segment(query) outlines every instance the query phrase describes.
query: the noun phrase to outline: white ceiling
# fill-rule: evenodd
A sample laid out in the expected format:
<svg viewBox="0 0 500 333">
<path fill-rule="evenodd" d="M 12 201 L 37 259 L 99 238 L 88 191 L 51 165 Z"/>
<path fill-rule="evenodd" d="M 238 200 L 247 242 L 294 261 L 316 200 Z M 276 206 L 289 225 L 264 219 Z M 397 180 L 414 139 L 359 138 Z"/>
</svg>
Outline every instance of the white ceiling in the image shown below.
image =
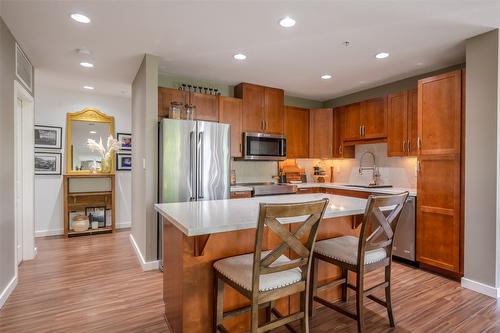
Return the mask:
<svg viewBox="0 0 500 333">
<path fill-rule="evenodd" d="M 427 1 L 396 0 L 392 1 L 197 1 L 26 1 L 2 0 L 1 15 L 40 72 L 39 78 L 80 90 L 83 85 L 94 85 L 97 92 L 129 94 L 130 86 L 144 53 L 151 53 L 160 56 L 161 72 L 230 84 L 236 84 L 243 81 L 284 88 L 288 95 L 324 100 L 465 61 L 465 39 L 500 26 L 500 1 L 445 1 L 441 0 Z M 88 47 L 92 52 L 90 59 L 96 64 L 94 69 L 84 69 L 79 66 L 80 58 L 74 49 Z M 73 11 L 90 16 L 92 23 L 85 25 L 74 22 L 68 17 Z M 297 20 L 295 28 L 283 29 L 277 22 L 287 14 Z M 245 62 L 237 62 L 231 56 L 239 51 L 249 56 Z M 390 52 L 391 57 L 377 61 L 373 55 L 381 51 Z M 323 73 L 332 73 L 334 78 L 326 81 L 319 78 Z M 341 44 L 347 40 L 352 44 L 347 48 Z"/>
</svg>

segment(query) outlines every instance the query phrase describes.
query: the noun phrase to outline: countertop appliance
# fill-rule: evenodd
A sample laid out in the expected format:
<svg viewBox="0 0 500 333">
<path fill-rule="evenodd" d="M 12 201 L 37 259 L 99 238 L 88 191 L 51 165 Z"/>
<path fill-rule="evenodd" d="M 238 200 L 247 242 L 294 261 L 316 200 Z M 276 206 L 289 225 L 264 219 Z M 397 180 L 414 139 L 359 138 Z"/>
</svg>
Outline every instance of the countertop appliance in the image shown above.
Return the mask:
<svg viewBox="0 0 500 333">
<path fill-rule="evenodd" d="M 242 186 L 253 187 L 253 196 L 266 196 L 270 195 L 291 194 L 295 194 L 297 191 L 297 186 L 290 184 L 278 184 L 271 182 L 265 182 L 261 183 L 251 183 L 237 184 Z"/>
<path fill-rule="evenodd" d="M 164 119 L 160 122 L 159 133 L 159 203 L 165 203 L 225 199 L 229 198 L 230 194 L 230 125 L 211 122 L 184 120 Z M 158 256 L 161 264 L 162 252 L 162 229 L 160 220 L 159 225 L 158 250 Z"/>
<path fill-rule="evenodd" d="M 393 255 L 413 262 L 416 262 L 416 223 L 415 225 L 416 217 L 416 197 L 409 196 L 401 213 L 396 232 L 395 238 L 394 240 Z"/>
<path fill-rule="evenodd" d="M 243 157 L 240 159 L 247 160 L 286 160 L 286 137 L 282 135 L 278 135 L 263 133 L 254 133 L 246 132 L 243 136 Z"/>
</svg>

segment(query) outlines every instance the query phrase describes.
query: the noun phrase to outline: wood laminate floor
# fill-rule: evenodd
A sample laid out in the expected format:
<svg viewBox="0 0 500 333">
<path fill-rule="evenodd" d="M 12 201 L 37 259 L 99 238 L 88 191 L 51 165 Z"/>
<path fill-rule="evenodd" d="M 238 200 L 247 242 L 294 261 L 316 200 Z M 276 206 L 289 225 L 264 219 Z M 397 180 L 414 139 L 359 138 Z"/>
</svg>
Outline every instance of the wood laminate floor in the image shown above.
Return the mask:
<svg viewBox="0 0 500 333">
<path fill-rule="evenodd" d="M 163 316 L 162 275 L 159 271 L 143 272 L 130 244 L 128 230 L 112 234 L 67 239 L 57 237 L 37 239 L 38 255 L 34 261 L 25 262 L 21 266 L 18 286 L 0 312 L 0 333 L 48 332 L 55 333 L 103 332 L 107 333 L 122 332 L 168 332 Z M 393 300 L 397 326 L 394 330 L 389 327 L 385 309 L 367 299 L 366 333 L 388 332 L 500 332 L 500 308 L 495 299 L 461 288 L 459 283 L 433 274 L 396 263 L 393 270 Z M 320 309 L 311 321 L 311 333 L 336 332 L 356 332 L 356 325 L 354 321 L 328 309 Z M 369 278 L 372 282 L 378 277 L 375 273 Z M 274 332 L 281 333 L 287 331 L 280 329 Z"/>
</svg>

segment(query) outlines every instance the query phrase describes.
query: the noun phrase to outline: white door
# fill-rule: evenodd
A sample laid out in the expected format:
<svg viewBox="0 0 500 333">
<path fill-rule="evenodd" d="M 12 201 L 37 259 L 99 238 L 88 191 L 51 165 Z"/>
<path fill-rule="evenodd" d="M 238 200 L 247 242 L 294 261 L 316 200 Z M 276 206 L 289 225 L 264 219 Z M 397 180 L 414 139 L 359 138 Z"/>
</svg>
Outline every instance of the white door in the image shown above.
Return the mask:
<svg viewBox="0 0 500 333">
<path fill-rule="evenodd" d="M 22 123 L 22 100 L 18 98 L 16 102 L 15 119 L 15 142 L 14 146 L 15 148 L 15 213 L 16 235 L 17 259 L 18 266 L 22 262 L 23 254 L 23 190 L 23 183 L 22 179 L 23 173 L 23 166 L 22 162 L 23 158 L 23 143 L 22 136 L 23 138 Z"/>
</svg>

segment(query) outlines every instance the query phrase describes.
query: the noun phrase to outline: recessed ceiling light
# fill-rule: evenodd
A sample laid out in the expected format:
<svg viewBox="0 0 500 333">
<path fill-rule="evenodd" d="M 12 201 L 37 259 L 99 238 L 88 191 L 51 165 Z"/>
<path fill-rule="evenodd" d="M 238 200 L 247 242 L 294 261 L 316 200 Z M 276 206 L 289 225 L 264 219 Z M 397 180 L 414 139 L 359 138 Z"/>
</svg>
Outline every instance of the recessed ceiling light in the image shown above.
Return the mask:
<svg viewBox="0 0 500 333">
<path fill-rule="evenodd" d="M 328 74 L 325 74 L 321 76 L 321 79 L 327 80 L 332 78 L 332 75 Z"/>
<path fill-rule="evenodd" d="M 389 53 L 385 52 L 381 52 L 375 55 L 377 56 L 374 56 L 378 59 L 383 59 L 389 57 Z"/>
<path fill-rule="evenodd" d="M 91 22 L 90 18 L 82 14 L 76 13 L 74 13 L 70 15 L 71 18 L 76 21 L 80 23 L 84 23 L 86 24 Z"/>
<path fill-rule="evenodd" d="M 287 16 L 279 21 L 279 24 L 283 27 L 288 28 L 293 27 L 296 23 L 297 22 L 293 19 Z"/>
<path fill-rule="evenodd" d="M 87 62 L 80 62 L 80 65 L 83 67 L 88 68 L 92 68 L 95 66 L 91 63 Z"/>
<path fill-rule="evenodd" d="M 85 89 L 89 90 L 93 90 L 96 89 L 92 86 L 89 86 L 87 85 L 82 87 Z"/>
<path fill-rule="evenodd" d="M 241 53 L 237 53 L 239 54 L 235 54 L 233 57 L 234 59 L 239 60 L 244 60 L 248 57 L 247 56 Z"/>
<path fill-rule="evenodd" d="M 98 132 L 91 130 L 93 131 L 89 131 L 90 134 L 95 134 Z"/>
</svg>

